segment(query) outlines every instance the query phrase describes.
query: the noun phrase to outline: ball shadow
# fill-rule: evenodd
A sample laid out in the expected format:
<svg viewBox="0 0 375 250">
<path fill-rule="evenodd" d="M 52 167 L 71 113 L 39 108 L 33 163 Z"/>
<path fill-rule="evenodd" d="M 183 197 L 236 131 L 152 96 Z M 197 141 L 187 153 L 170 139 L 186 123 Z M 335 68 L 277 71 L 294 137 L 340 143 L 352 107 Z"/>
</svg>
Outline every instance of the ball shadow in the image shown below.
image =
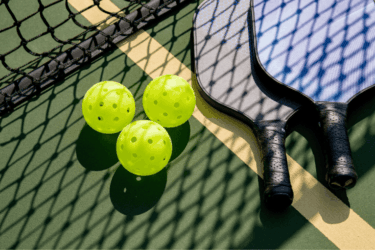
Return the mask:
<svg viewBox="0 0 375 250">
<path fill-rule="evenodd" d="M 165 168 L 156 174 L 148 176 L 138 176 L 131 173 L 122 166 L 120 165 L 113 176 L 110 187 L 110 198 L 116 210 L 125 215 L 138 215 L 144 213 L 154 207 L 161 197 L 165 190 L 167 179 L 167 172 Z"/>
<path fill-rule="evenodd" d="M 116 151 L 116 143 L 119 133 L 111 134 L 103 134 L 96 131 L 86 124 L 85 124 L 78 138 L 76 146 L 76 152 L 77 158 L 81 165 L 85 168 L 89 170 L 96 171 L 100 171 L 109 168 L 118 162 Z"/>
<path fill-rule="evenodd" d="M 170 159 L 169 162 L 173 161 L 175 159 L 183 152 L 187 145 L 189 141 L 190 137 L 190 125 L 189 120 L 183 124 L 177 127 L 171 128 L 165 128 L 171 138 L 172 142 L 172 154 Z"/>
</svg>

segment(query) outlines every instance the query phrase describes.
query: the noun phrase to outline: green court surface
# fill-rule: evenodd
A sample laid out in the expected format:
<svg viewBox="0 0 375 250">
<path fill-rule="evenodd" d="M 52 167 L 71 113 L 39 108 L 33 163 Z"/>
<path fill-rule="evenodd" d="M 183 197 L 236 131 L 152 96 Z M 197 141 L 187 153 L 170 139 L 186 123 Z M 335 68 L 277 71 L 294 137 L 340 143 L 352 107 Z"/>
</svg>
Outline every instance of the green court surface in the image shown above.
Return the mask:
<svg viewBox="0 0 375 250">
<path fill-rule="evenodd" d="M 249 249 L 350 249 L 352 244 L 371 249 L 371 237 L 375 235 L 375 195 L 375 104 L 374 91 L 365 94 L 353 104 L 348 120 L 349 134 L 353 158 L 359 178 L 357 185 L 351 190 L 331 193 L 324 181 L 324 156 L 322 152 L 316 124 L 310 114 L 301 114 L 297 125 L 292 128 L 286 141 L 287 153 L 303 171 L 291 177 L 304 183 L 304 176 L 310 176 L 306 181 L 318 180 L 317 184 L 295 187 L 296 201 L 287 211 L 280 213 L 270 211 L 261 203 L 262 178 L 249 166 L 260 163 L 256 151 L 250 161 L 244 161 L 236 150 L 238 141 L 233 139 L 233 143 L 224 143 L 222 133 L 216 133 L 197 115 L 191 117 L 188 122 L 178 127 L 167 129 L 172 139 L 173 149 L 171 161 L 164 170 L 152 176 L 138 177 L 126 171 L 118 161 L 115 148 L 118 133 L 109 135 L 101 134 L 91 129 L 84 120 L 81 107 L 85 92 L 95 83 L 106 80 L 117 81 L 126 86 L 133 94 L 136 102 L 135 120 L 147 119 L 142 106 L 142 93 L 153 77 L 139 65 L 152 59 L 146 57 L 136 61 L 120 49 L 115 49 L 88 65 L 84 66 L 57 84 L 23 104 L 12 113 L 0 119 L 0 249 Z M 200 2 L 193 1 L 184 8 L 144 31 L 191 71 L 192 69 L 192 43 L 191 34 L 193 15 Z M 238 124 L 234 119 L 205 110 L 202 99 L 197 93 L 197 107 L 203 114 L 212 113 L 211 122 L 222 119 L 221 124 Z M 17 34 L 10 30 L 5 36 L 0 36 L 0 54 L 12 47 L 18 40 Z M 21 16 L 33 11 L 37 1 L 14 0 L 12 4 Z M 0 7 L 0 24 L 11 23 L 3 3 Z M 43 24 L 36 20 L 25 32 L 41 32 Z M 13 59 L 12 64 L 23 63 L 25 52 L 20 51 Z M 79 32 L 74 24 L 67 24 L 64 32 Z M 53 19 L 65 14 L 63 3 L 57 16 L 51 13 L 48 18 Z M 235 138 L 240 137 L 242 128 L 232 127 Z M 123 1 L 112 0 L 113 4 L 122 7 Z M 44 48 L 42 43 L 35 43 L 35 49 Z M 5 75 L 5 69 L 0 65 L 0 76 Z M 247 146 L 256 143 L 246 138 Z M 46 44 L 55 45 L 45 37 Z M 81 16 L 82 21 L 90 23 Z M 161 63 L 167 59 L 160 58 Z"/>
</svg>

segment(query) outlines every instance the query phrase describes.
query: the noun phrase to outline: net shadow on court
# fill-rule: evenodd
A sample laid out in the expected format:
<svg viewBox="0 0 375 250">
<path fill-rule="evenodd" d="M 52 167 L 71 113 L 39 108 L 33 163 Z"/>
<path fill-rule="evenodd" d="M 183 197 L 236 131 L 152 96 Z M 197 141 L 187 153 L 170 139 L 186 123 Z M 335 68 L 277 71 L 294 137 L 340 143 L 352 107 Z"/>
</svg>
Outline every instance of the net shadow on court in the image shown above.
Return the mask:
<svg viewBox="0 0 375 250">
<path fill-rule="evenodd" d="M 160 195 L 155 199 L 137 200 L 141 210 L 136 211 L 119 199 L 124 192 L 122 177 L 131 178 L 128 182 L 138 183 L 137 177 L 128 175 L 115 160 L 113 153 L 109 148 L 109 158 L 98 163 L 101 171 L 90 171 L 90 164 L 81 162 L 84 157 L 77 154 L 79 136 L 86 129 L 80 108 L 85 91 L 96 82 L 109 79 L 124 83 L 134 95 L 137 107 L 135 120 L 146 118 L 141 106 L 143 90 L 151 79 L 120 51 L 111 51 L 69 76 L 62 82 L 49 88 L 40 95 L 23 104 L 0 122 L 1 137 L 0 142 L 2 153 L 7 156 L 0 161 L 0 193 L 4 202 L 0 209 L 0 241 L 4 248 L 144 248 L 172 248 L 179 245 L 188 248 L 205 248 L 226 247 L 231 248 L 262 247 L 278 248 L 308 222 L 294 209 L 290 209 L 287 213 L 280 215 L 263 211 L 260 203 L 258 177 L 210 132 L 195 119 L 191 119 L 182 132 L 190 131 L 190 141 L 179 144 L 181 148 L 159 179 L 145 187 L 154 188 L 151 193 Z M 179 37 L 175 37 L 162 45 L 173 49 L 176 43 L 191 36 L 185 32 Z M 185 50 L 173 52 L 189 64 L 190 51 Z M 98 147 L 113 146 L 114 137 L 103 138 Z M 172 18 L 166 22 L 166 29 L 171 30 L 180 21 Z M 183 18 L 191 20 L 196 3 Z M 96 134 L 87 130 L 83 140 Z M 269 235 L 280 235 L 276 240 L 268 241 Z M 85 152 L 88 158 L 95 152 Z M 161 32 L 150 29 L 151 34 Z"/>
</svg>

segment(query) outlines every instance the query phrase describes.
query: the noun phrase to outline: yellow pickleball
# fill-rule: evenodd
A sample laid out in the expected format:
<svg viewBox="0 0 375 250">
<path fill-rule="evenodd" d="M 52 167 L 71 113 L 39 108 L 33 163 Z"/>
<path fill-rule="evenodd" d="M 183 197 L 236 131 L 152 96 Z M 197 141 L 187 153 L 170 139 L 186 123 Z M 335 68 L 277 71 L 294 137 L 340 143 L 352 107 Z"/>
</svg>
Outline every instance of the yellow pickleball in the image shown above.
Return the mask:
<svg viewBox="0 0 375 250">
<path fill-rule="evenodd" d="M 192 88 L 188 82 L 182 78 L 174 75 L 164 75 L 154 79 L 154 80 L 149 83 L 145 90 L 143 97 L 143 105 L 146 115 L 152 120 L 167 128 L 179 126 L 186 122 L 192 115 L 196 104 L 196 100 L 194 92 Z"/>
<path fill-rule="evenodd" d="M 133 120 L 135 112 L 135 102 L 132 93 L 123 85 L 117 82 L 111 81 L 103 81 L 92 86 L 85 94 L 82 105 L 82 111 L 84 118 L 89 126 L 95 130 L 102 133 L 109 134 L 120 132 L 125 127 Z"/>
<path fill-rule="evenodd" d="M 142 176 L 153 175 L 160 171 L 166 166 L 172 155 L 172 141 L 167 131 L 159 124 L 155 122 L 146 120 L 139 120 L 130 124 L 123 129 L 118 138 L 116 145 L 117 156 L 123 167 L 133 174 Z"/>
</svg>

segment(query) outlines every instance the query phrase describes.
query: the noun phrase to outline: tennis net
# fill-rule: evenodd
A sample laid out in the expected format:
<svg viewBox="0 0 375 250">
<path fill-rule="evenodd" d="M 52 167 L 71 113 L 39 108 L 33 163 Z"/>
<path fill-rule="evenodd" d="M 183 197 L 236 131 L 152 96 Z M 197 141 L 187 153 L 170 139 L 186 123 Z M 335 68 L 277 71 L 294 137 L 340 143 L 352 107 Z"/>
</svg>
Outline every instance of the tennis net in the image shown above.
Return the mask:
<svg viewBox="0 0 375 250">
<path fill-rule="evenodd" d="M 40 94 L 43 90 L 61 80 L 83 65 L 99 57 L 109 50 L 115 48 L 115 44 L 123 40 L 148 25 L 158 21 L 168 14 L 186 4 L 189 0 L 130 0 L 125 1 L 117 0 L 121 6 L 120 10 L 116 12 L 110 12 L 102 7 L 100 3 L 108 0 L 92 0 L 90 5 L 78 12 L 68 3 L 75 0 L 44 0 L 24 1 L 23 9 L 27 9 L 30 2 L 34 2 L 35 11 L 22 16 L 15 7 L 14 1 L 6 0 L 1 0 L 0 7 L 0 44 L 7 44 L 0 47 L 0 115 L 10 113 L 18 106 L 33 96 Z M 109 17 L 97 24 L 90 24 L 83 18 L 84 14 L 94 8 L 97 8 Z M 44 29 L 35 35 L 24 35 L 34 28 L 32 24 L 33 19 L 43 23 Z M 51 40 L 48 47 L 43 45 L 43 40 Z M 76 25 L 77 29 L 65 28 L 71 26 Z M 6 38 L 7 43 L 3 42 Z"/>
</svg>

